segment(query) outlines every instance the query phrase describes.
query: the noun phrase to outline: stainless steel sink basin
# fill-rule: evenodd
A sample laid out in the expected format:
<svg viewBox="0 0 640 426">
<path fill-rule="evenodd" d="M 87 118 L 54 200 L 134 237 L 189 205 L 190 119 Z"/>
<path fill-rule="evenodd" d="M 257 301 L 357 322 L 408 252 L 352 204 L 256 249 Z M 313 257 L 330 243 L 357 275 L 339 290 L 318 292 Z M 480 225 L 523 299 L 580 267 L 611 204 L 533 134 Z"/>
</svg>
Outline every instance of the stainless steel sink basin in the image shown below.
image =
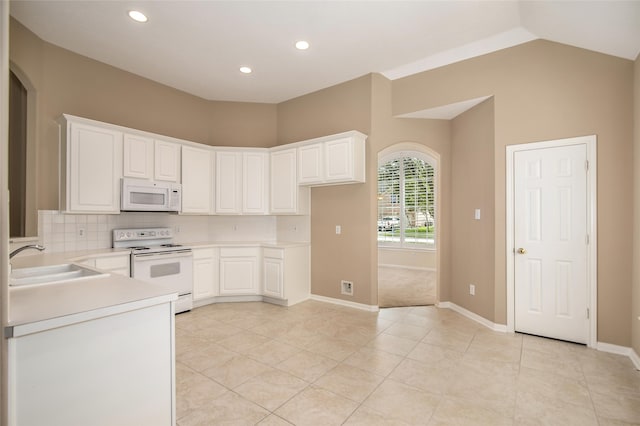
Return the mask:
<svg viewBox="0 0 640 426">
<path fill-rule="evenodd" d="M 72 281 L 110 276 L 108 273 L 102 273 L 96 270 L 76 264 L 59 264 L 61 265 L 42 266 L 38 267 L 22 268 L 13 270 L 9 278 L 9 285 L 13 287 L 50 284 L 65 281 Z"/>
</svg>

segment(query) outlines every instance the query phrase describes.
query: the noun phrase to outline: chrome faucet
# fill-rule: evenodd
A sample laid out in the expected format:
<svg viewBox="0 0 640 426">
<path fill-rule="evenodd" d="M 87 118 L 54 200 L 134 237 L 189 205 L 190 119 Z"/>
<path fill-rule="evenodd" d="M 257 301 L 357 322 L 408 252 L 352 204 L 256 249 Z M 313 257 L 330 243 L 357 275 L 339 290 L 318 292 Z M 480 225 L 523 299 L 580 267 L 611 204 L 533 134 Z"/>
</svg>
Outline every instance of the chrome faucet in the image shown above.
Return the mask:
<svg viewBox="0 0 640 426">
<path fill-rule="evenodd" d="M 37 244 L 31 244 L 33 245 L 29 245 L 23 246 L 11 252 L 9 256 L 9 259 L 11 259 L 19 253 L 25 250 L 30 249 L 35 249 L 41 251 L 45 250 L 45 247 Z"/>
</svg>

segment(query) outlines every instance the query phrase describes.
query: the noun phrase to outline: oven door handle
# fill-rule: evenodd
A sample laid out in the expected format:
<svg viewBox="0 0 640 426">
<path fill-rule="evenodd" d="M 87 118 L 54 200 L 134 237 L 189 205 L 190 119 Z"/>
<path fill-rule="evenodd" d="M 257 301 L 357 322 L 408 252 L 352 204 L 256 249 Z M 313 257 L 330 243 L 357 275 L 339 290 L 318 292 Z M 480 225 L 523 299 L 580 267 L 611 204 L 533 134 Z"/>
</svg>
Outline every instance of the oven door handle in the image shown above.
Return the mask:
<svg viewBox="0 0 640 426">
<path fill-rule="evenodd" d="M 192 250 L 180 250 L 182 251 L 177 251 L 154 253 L 134 254 L 133 256 L 134 260 L 147 261 L 154 260 L 178 258 L 187 257 L 192 257 Z"/>
</svg>

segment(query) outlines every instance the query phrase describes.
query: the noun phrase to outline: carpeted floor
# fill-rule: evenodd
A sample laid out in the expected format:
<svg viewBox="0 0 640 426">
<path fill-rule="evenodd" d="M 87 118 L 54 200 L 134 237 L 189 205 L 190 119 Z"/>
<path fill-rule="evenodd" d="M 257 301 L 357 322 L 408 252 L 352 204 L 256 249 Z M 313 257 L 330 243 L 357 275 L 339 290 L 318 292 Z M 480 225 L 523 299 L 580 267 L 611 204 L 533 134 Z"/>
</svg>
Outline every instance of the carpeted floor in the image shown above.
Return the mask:
<svg viewBox="0 0 640 426">
<path fill-rule="evenodd" d="M 428 271 L 393 267 L 379 266 L 378 271 L 378 303 L 380 307 L 394 307 L 409 306 L 432 305 L 436 302 L 436 271 Z"/>
</svg>

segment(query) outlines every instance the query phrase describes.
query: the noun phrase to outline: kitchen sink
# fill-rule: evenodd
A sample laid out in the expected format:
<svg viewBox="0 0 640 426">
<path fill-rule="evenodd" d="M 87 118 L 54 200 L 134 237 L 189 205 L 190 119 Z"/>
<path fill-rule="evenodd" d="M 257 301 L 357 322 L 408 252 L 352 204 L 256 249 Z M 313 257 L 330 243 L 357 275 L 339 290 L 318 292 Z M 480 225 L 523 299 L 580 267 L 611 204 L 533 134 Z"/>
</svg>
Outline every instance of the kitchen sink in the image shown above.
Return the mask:
<svg viewBox="0 0 640 426">
<path fill-rule="evenodd" d="M 13 287 L 50 284 L 55 283 L 105 277 L 110 275 L 90 268 L 75 264 L 58 264 L 60 265 L 41 266 L 37 267 L 23 268 L 13 270 L 9 278 L 9 285 Z"/>
</svg>

